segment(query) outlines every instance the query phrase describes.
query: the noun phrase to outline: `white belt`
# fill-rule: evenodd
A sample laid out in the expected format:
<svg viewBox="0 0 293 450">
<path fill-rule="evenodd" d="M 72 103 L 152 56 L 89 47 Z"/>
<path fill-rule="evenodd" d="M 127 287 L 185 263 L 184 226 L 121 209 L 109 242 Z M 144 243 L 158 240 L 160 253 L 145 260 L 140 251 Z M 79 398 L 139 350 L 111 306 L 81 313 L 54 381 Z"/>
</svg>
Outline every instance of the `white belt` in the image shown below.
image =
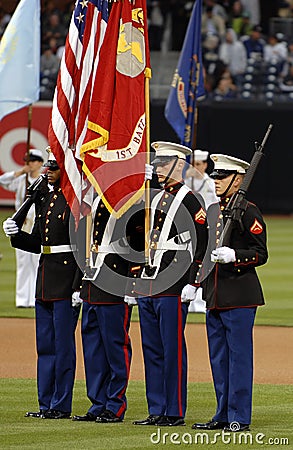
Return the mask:
<svg viewBox="0 0 293 450">
<path fill-rule="evenodd" d="M 164 241 L 160 241 L 153 246 L 151 245 L 151 249 L 160 250 L 185 250 L 189 249 L 189 245 L 191 241 L 191 236 L 189 231 L 185 231 L 187 232 L 183 232 L 176 236 L 170 239 L 165 242 Z M 176 239 L 179 242 L 175 242 Z"/>
<path fill-rule="evenodd" d="M 160 262 L 165 251 L 169 250 L 173 250 L 177 251 L 182 250 L 188 250 L 190 254 L 191 260 L 192 262 L 192 242 L 191 238 L 190 231 L 186 231 L 181 233 L 165 242 L 161 240 L 152 247 L 152 243 L 150 248 L 155 250 L 159 253 L 160 251 Z M 148 275 L 144 267 L 144 269 L 141 275 L 141 279 L 155 279 L 157 276 L 160 269 L 160 264 L 151 267 L 154 269 L 152 274 Z M 176 243 L 175 241 L 176 240 L 180 243 Z"/>
<path fill-rule="evenodd" d="M 179 250 L 187 250 L 188 248 L 188 244 L 178 244 L 173 241 L 170 242 L 165 242 L 158 243 L 158 245 L 151 246 L 151 250 L 153 248 L 156 250 L 174 250 L 172 251 Z"/>
<path fill-rule="evenodd" d="M 41 246 L 41 250 L 43 254 L 64 253 L 62 252 L 71 252 L 76 250 L 76 246 L 74 245 L 56 245 L 54 246 Z"/>
<path fill-rule="evenodd" d="M 120 239 L 115 241 L 107 245 L 100 245 L 94 244 L 92 247 L 92 252 L 95 253 L 99 253 L 99 254 L 103 253 L 107 254 L 112 253 L 121 255 L 122 254 L 128 254 L 130 253 L 130 249 L 127 241 L 124 237 Z"/>
</svg>

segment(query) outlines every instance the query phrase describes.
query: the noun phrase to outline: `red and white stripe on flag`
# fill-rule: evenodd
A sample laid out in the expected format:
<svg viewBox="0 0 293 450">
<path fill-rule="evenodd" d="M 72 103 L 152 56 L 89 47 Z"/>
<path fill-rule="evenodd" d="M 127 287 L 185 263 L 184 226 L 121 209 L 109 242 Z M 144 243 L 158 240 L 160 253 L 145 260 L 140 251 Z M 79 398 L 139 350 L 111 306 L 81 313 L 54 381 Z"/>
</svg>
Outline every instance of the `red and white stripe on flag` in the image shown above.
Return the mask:
<svg viewBox="0 0 293 450">
<path fill-rule="evenodd" d="M 135 2 L 126 0 L 113 3 L 100 55 L 99 64 L 97 68 L 89 114 L 88 129 L 81 150 L 81 155 L 83 159 L 83 170 L 89 180 L 103 200 L 109 211 L 118 218 L 144 193 L 144 183 L 146 140 L 145 89 L 145 76 L 150 77 L 146 11 L 145 0 L 135 0 Z"/>
<path fill-rule="evenodd" d="M 82 178 L 82 163 L 80 159 L 80 148 L 86 132 L 88 115 L 92 92 L 92 84 L 99 61 L 99 53 L 103 41 L 108 20 L 108 0 L 78 0 L 73 13 L 58 76 L 53 102 L 51 122 L 49 126 L 48 135 L 49 144 L 61 170 L 61 188 L 66 199 L 77 222 L 79 220 L 82 203 L 82 190 L 84 186 Z"/>
</svg>

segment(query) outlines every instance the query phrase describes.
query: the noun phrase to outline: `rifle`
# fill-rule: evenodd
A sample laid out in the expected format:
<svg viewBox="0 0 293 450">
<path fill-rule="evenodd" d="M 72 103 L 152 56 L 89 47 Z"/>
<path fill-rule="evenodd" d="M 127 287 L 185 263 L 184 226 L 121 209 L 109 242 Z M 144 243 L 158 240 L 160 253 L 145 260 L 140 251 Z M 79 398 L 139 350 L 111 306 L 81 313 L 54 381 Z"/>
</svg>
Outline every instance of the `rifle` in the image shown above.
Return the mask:
<svg viewBox="0 0 293 450">
<path fill-rule="evenodd" d="M 28 212 L 32 204 L 36 202 L 38 196 L 40 195 L 40 198 L 44 197 L 44 196 L 48 191 L 48 187 L 47 183 L 48 183 L 46 174 L 41 174 L 36 180 L 36 181 L 27 188 L 27 192 L 25 201 L 23 203 L 13 215 L 12 218 L 16 223 L 20 230 L 26 218 Z"/>
<path fill-rule="evenodd" d="M 237 192 L 234 193 L 225 209 L 225 216 L 227 219 L 222 233 L 219 242 L 221 243 L 217 246 L 229 246 L 230 237 L 233 223 L 236 222 L 240 225 L 240 230 L 244 231 L 242 221 L 241 219 L 245 211 L 245 198 L 249 187 L 251 183 L 261 158 L 264 154 L 264 147 L 267 140 L 272 129 L 273 125 L 271 123 L 268 128 L 261 144 L 259 146 L 257 142 L 255 142 L 256 151 L 253 156 L 249 167 L 244 177 L 240 187 Z"/>
</svg>

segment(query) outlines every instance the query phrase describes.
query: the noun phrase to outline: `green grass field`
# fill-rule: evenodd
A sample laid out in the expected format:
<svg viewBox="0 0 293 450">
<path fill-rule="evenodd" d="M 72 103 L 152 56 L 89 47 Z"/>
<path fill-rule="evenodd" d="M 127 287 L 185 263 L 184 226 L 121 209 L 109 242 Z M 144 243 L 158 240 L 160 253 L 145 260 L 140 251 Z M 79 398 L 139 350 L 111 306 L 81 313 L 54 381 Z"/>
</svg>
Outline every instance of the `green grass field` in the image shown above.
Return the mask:
<svg viewBox="0 0 293 450">
<path fill-rule="evenodd" d="M 106 425 L 91 423 L 80 424 L 69 420 L 54 421 L 28 418 L 23 417 L 25 412 L 36 408 L 37 400 L 36 380 L 26 379 L 0 379 L 1 400 L 0 405 L 0 449 L 62 449 L 91 450 L 142 449 L 151 448 L 168 449 L 182 447 L 224 450 L 228 448 L 248 448 L 254 450 L 276 447 L 280 449 L 293 449 L 293 423 L 292 419 L 293 399 L 293 385 L 254 385 L 252 431 L 245 436 L 236 433 L 223 435 L 212 432 L 200 434 L 191 429 L 192 422 L 209 420 L 215 412 L 215 400 L 213 388 L 210 383 L 188 383 L 188 408 L 186 416 L 186 427 L 179 427 L 175 429 L 168 429 L 153 427 L 134 427 L 131 422 L 138 418 L 143 418 L 147 415 L 144 382 L 130 380 L 128 391 L 128 410 L 124 422 L 120 424 Z M 293 259 L 293 218 L 267 217 L 270 261 L 258 270 L 266 298 L 266 306 L 258 309 L 256 325 L 293 326 L 293 279 L 292 275 Z M 10 247 L 9 240 L 5 237 L 1 225 L 0 238 L 0 252 L 3 256 L 0 262 L 0 317 L 34 317 L 34 310 L 16 309 L 14 300 L 15 278 L 15 263 L 14 250 Z M 89 406 L 84 381 L 77 381 L 74 390 L 73 414 L 84 414 Z M 204 314 L 189 314 L 188 322 L 204 322 Z M 12 214 L 12 210 L 0 210 L 0 222 Z M 137 320 L 137 308 L 135 308 L 132 320 Z"/>
<path fill-rule="evenodd" d="M 159 432 L 157 427 L 139 427 L 132 425 L 132 420 L 146 417 L 146 403 L 144 399 L 144 382 L 131 381 L 128 390 L 129 405 L 124 422 L 119 424 L 78 423 L 68 420 L 48 420 L 25 418 L 24 413 L 35 406 L 36 389 L 35 380 L 11 380 L 0 380 L 1 397 L 0 416 L 1 425 L 0 430 L 0 449 L 7 449 L 19 448 L 32 450 L 47 449 L 77 449 L 98 450 L 139 449 L 153 448 L 166 449 L 179 447 L 212 449 L 223 450 L 227 448 L 233 448 L 238 450 L 242 448 L 256 449 L 273 448 L 270 439 L 274 441 L 274 447 L 282 449 L 292 449 L 293 445 L 292 417 L 293 399 L 293 386 L 282 386 L 262 385 L 255 386 L 253 422 L 251 433 L 247 434 L 248 443 L 243 443 L 244 436 L 236 434 L 225 434 L 223 438 L 214 431 L 201 436 L 196 431 L 191 429 L 191 425 L 196 421 L 203 421 L 210 418 L 214 412 L 215 407 L 213 390 L 211 385 L 205 383 L 189 385 L 189 394 L 188 409 L 186 417 L 186 427 L 178 427 L 171 429 L 161 428 Z M 77 380 L 74 392 L 73 413 L 78 414 L 85 413 L 89 405 L 86 397 L 84 383 Z M 195 443 L 196 436 L 199 441 Z"/>
</svg>

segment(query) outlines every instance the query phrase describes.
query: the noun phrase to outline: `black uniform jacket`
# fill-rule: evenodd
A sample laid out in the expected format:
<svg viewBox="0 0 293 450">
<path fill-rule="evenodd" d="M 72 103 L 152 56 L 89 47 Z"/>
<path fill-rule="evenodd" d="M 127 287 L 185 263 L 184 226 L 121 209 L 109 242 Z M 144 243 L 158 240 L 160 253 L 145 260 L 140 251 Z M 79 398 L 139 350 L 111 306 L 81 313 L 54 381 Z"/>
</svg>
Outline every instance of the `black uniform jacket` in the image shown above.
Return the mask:
<svg viewBox="0 0 293 450">
<path fill-rule="evenodd" d="M 191 243 L 192 251 L 190 254 L 190 249 L 182 250 L 174 250 L 172 249 L 164 251 L 156 277 L 152 279 L 145 278 L 148 272 L 147 270 L 143 271 L 141 265 L 133 265 L 131 268 L 131 275 L 133 278 L 129 291 L 129 295 L 157 296 L 166 295 L 180 295 L 183 288 L 186 284 L 198 285 L 197 276 L 206 250 L 208 237 L 207 229 L 206 214 L 203 205 L 198 198 L 190 191 L 184 197 L 175 214 L 173 222 L 168 235 L 164 237 L 164 241 L 168 243 L 174 238 L 174 242 L 178 244 L 182 243 L 183 238 L 183 244 Z M 159 240 L 163 225 L 174 198 L 183 184 L 179 183 L 166 187 L 155 212 L 153 225 L 150 237 L 151 257 L 152 259 L 153 248 L 156 253 L 156 245 Z M 189 240 L 185 242 L 186 233 L 190 235 Z"/>
<path fill-rule="evenodd" d="M 106 253 L 103 262 L 96 278 L 92 281 L 83 279 L 80 295 L 83 300 L 89 303 L 96 304 L 116 304 L 123 303 L 128 279 L 128 274 L 130 251 L 130 245 L 137 247 L 134 243 L 140 236 L 136 228 L 136 216 L 137 208 L 134 206 L 124 213 L 121 218 L 116 219 L 112 234 L 108 244 L 119 243 L 120 248 L 127 250 L 125 254 L 119 251 Z M 110 213 L 100 199 L 95 215 L 93 227 L 93 249 L 99 253 L 106 227 L 110 217 Z M 93 253 L 93 259 L 95 259 L 95 253 Z"/>
<path fill-rule="evenodd" d="M 41 246 L 54 246 L 70 244 L 70 234 L 69 229 L 70 209 L 62 193 L 61 189 L 58 185 L 42 200 L 36 203 L 36 214 L 35 223 L 31 234 L 21 231 L 10 239 L 13 247 L 34 253 L 41 253 Z M 73 291 L 78 288 L 80 282 L 79 277 L 80 273 L 73 252 L 64 252 L 62 253 L 41 254 L 38 269 L 36 288 L 36 298 L 45 301 L 52 301 L 66 299 L 71 299 Z"/>
<path fill-rule="evenodd" d="M 255 267 L 265 264 L 268 258 L 268 254 L 266 242 L 266 226 L 260 211 L 257 206 L 249 202 L 246 202 L 246 208 L 242 220 L 244 230 L 243 232 L 237 223 L 233 224 L 229 247 L 235 250 L 236 258 L 235 262 L 224 264 L 220 263 L 216 263 L 207 278 L 202 282 L 203 290 L 203 298 L 206 300 L 208 309 L 216 309 L 240 307 L 251 307 L 265 304 L 262 289 L 256 272 Z M 222 211 L 230 199 L 226 198 L 221 200 Z"/>
</svg>

